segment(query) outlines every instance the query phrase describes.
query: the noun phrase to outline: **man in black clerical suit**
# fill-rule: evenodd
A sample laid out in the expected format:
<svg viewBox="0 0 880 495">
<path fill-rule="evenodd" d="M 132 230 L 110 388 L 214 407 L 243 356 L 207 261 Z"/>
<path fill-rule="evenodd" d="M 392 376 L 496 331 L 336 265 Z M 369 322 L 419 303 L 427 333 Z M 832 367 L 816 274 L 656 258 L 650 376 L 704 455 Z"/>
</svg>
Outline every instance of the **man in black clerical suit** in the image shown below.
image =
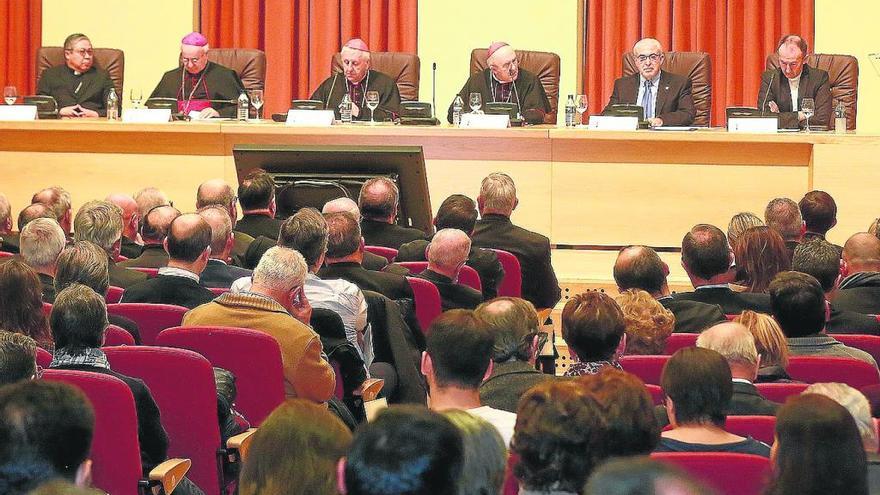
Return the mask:
<svg viewBox="0 0 880 495">
<path fill-rule="evenodd" d="M 65 64 L 46 69 L 42 74 L 37 86 L 37 94 L 54 97 L 59 107 L 59 115 L 63 117 L 97 117 L 106 115 L 106 103 L 108 94 L 114 86 L 108 72 L 94 66 L 94 55 L 92 45 L 88 37 L 80 32 L 67 37 L 64 43 L 64 52 Z"/>
<path fill-rule="evenodd" d="M 238 190 L 238 196 L 242 209 L 243 217 L 236 223 L 235 230 L 246 234 L 255 239 L 261 235 L 277 241 L 282 221 L 275 218 L 276 209 L 275 190 L 275 184 L 272 176 L 262 169 L 253 169 L 242 181 Z"/>
<path fill-rule="evenodd" d="M 810 124 L 816 126 L 828 126 L 831 120 L 832 100 L 828 73 L 823 70 L 811 67 L 803 63 L 808 51 L 808 45 L 799 35 L 785 35 L 779 42 L 777 50 L 780 68 L 767 70 L 761 75 L 761 87 L 757 97 L 757 106 L 764 111 L 779 114 L 781 128 L 797 128 L 806 124 L 806 117 L 802 110 L 803 98 L 813 98 L 815 106 L 814 113 L 810 119 Z"/>
<path fill-rule="evenodd" d="M 177 100 L 177 111 L 188 115 L 194 111 L 199 112 L 199 118 L 224 117 L 235 117 L 238 99 L 244 87 L 237 73 L 231 69 L 209 61 L 207 55 L 209 48 L 207 39 L 200 33 L 194 32 L 185 36 L 181 41 L 180 66 L 165 73 L 149 98 L 171 98 Z"/>
<path fill-rule="evenodd" d="M 692 124 L 696 114 L 692 94 L 692 83 L 690 78 L 660 70 L 665 57 L 662 45 L 656 39 L 644 38 L 635 44 L 632 52 L 635 59 L 638 73 L 617 79 L 614 84 L 614 88 L 608 104 L 603 112 L 608 112 L 612 105 L 619 104 L 639 105 L 643 107 L 645 119 L 652 127 L 667 126 L 687 126 Z"/>
<path fill-rule="evenodd" d="M 313 93 L 310 99 L 322 101 L 325 109 L 334 111 L 336 120 L 341 118 L 339 107 L 345 94 L 349 94 L 352 104 L 352 120 L 369 121 L 372 115 L 374 121 L 392 120 L 393 116 L 400 113 L 400 97 L 399 90 L 394 80 L 387 75 L 371 69 L 371 55 L 367 45 L 361 38 L 350 39 L 343 47 L 340 54 L 343 67 L 343 74 L 336 72 L 323 82 Z M 373 116 L 366 104 L 367 91 L 377 91 L 379 97 L 378 104 Z"/>
<path fill-rule="evenodd" d="M 675 294 L 673 298 L 678 301 L 687 300 L 719 305 L 725 314 L 738 314 L 747 309 L 770 314 L 770 299 L 768 294 L 747 293 L 735 292 L 727 286 L 733 277 L 730 271 L 733 255 L 724 233 L 716 227 L 708 224 L 697 224 L 682 239 L 682 265 L 696 291 Z"/>
<path fill-rule="evenodd" d="M 367 180 L 361 188 L 359 196 L 359 209 L 362 217 L 361 224 L 361 229 L 366 245 L 375 246 L 382 246 L 397 249 L 403 244 L 418 239 L 424 239 L 425 235 L 421 230 L 402 226 L 397 224 L 397 219 L 399 203 L 399 191 L 397 185 L 392 181 L 384 177 Z"/>
<path fill-rule="evenodd" d="M 463 231 L 453 228 L 439 230 L 434 236 L 427 249 L 428 266 L 426 270 L 415 276 L 432 282 L 438 289 L 441 300 L 442 311 L 453 309 L 475 309 L 483 300 L 481 292 L 457 281 L 458 276 L 468 257 L 471 245 L 471 239 Z"/>
<path fill-rule="evenodd" d="M 515 50 L 505 42 L 494 42 L 488 47 L 487 58 L 488 68 L 470 76 L 458 94 L 464 102 L 465 112 L 468 107 L 470 93 L 480 93 L 483 104 L 493 102 L 517 103 L 524 120 L 530 124 L 543 124 L 546 113 L 550 112 L 550 104 L 543 86 L 534 74 L 524 69 L 519 68 L 519 63 Z M 453 122 L 453 102 L 449 106 L 447 119 L 449 123 Z"/>
<path fill-rule="evenodd" d="M 522 277 L 522 297 L 530 302 L 537 308 L 553 308 L 562 295 L 551 261 L 550 243 L 547 237 L 527 230 L 511 223 L 510 216 L 518 204 L 514 182 L 507 174 L 493 173 L 483 179 L 477 200 L 481 218 L 476 224 L 472 238 L 473 246 L 505 250 L 515 255 L 520 262 Z"/>
<path fill-rule="evenodd" d="M 716 323 L 727 321 L 719 305 L 687 300 L 676 300 L 670 294 L 667 279 L 669 269 L 652 248 L 645 246 L 629 246 L 620 251 L 613 269 L 613 275 L 619 290 L 638 289 L 648 292 L 667 309 L 671 311 L 675 318 L 675 333 L 699 333 Z"/>
</svg>

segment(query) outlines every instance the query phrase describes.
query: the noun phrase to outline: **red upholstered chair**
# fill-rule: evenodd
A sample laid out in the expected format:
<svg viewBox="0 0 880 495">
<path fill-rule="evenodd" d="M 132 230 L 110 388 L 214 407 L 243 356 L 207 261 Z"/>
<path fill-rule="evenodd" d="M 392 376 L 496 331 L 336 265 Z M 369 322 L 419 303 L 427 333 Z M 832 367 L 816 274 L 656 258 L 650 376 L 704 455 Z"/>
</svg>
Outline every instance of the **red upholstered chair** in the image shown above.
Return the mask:
<svg viewBox="0 0 880 495">
<path fill-rule="evenodd" d="M 663 368 L 668 360 L 670 356 L 662 355 L 633 355 L 631 356 L 624 356 L 620 359 L 620 363 L 625 371 L 635 374 L 647 384 L 655 385 L 659 385 Z"/>
<path fill-rule="evenodd" d="M 38 347 L 36 350 L 36 361 L 37 365 L 45 369 L 49 367 L 53 357 L 50 352 L 42 348 Z"/>
<path fill-rule="evenodd" d="M 105 295 L 105 302 L 108 304 L 114 304 L 119 302 L 122 296 L 124 289 L 119 287 L 113 286 L 109 286 L 107 291 Z"/>
<path fill-rule="evenodd" d="M 690 78 L 692 85 L 692 93 L 696 114 L 692 125 L 708 127 L 710 123 L 712 100 L 711 76 L 712 72 L 711 65 L 711 58 L 707 52 L 683 52 L 671 51 L 666 53 L 660 69 Z M 637 73 L 636 61 L 632 52 L 628 51 L 623 56 L 623 77 Z"/>
<path fill-rule="evenodd" d="M 759 393 L 766 399 L 780 404 L 785 402 L 789 396 L 801 394 L 809 385 L 805 383 L 756 383 L 755 385 Z"/>
<path fill-rule="evenodd" d="M 123 346 L 131 346 L 135 345 L 134 337 L 127 331 L 115 325 L 110 324 L 106 329 L 104 335 L 104 346 L 108 347 Z"/>
<path fill-rule="evenodd" d="M 186 349 L 197 352 L 205 357 L 215 366 L 226 369 L 235 375 L 238 395 L 236 402 L 238 409 L 253 426 L 257 426 L 279 405 L 285 400 L 284 380 L 280 347 L 275 339 L 269 335 L 257 330 L 229 327 L 174 327 L 162 331 L 156 339 L 156 345 Z"/>
<path fill-rule="evenodd" d="M 525 50 L 515 50 L 520 67 L 534 74 L 543 87 L 549 101 L 550 111 L 545 115 L 544 124 L 556 124 L 560 92 L 560 57 L 557 53 Z M 488 68 L 488 50 L 484 48 L 472 49 L 470 61 L 470 75 L 476 74 Z"/>
<path fill-rule="evenodd" d="M 3 251 L 0 251 L 0 258 L 10 258 L 16 256 L 14 255 L 16 254 Z"/>
<path fill-rule="evenodd" d="M 833 337 L 844 344 L 867 352 L 880 364 L 880 336 L 874 335 L 852 334 L 834 334 Z"/>
<path fill-rule="evenodd" d="M 699 334 L 681 333 L 672 333 L 667 339 L 664 352 L 667 355 L 673 355 L 677 350 L 688 347 L 693 347 L 696 345 L 696 341 Z"/>
<path fill-rule="evenodd" d="M 715 490 L 721 495 L 761 495 L 771 479 L 771 464 L 768 458 L 749 454 L 727 453 L 685 453 L 677 452 L 671 453 L 651 453 L 651 458 L 663 462 L 669 463 L 677 466 Z"/>
<path fill-rule="evenodd" d="M 726 314 L 725 317 L 727 320 L 728 321 L 732 321 L 739 315 L 735 314 Z"/>
<path fill-rule="evenodd" d="M 146 345 L 154 345 L 156 336 L 164 329 L 180 325 L 184 315 L 189 309 L 175 305 L 132 303 L 120 303 L 107 305 L 108 313 L 125 317 L 134 321 L 138 325 L 142 343 Z"/>
<path fill-rule="evenodd" d="M 510 252 L 498 249 L 492 249 L 496 254 L 504 270 L 504 276 L 497 289 L 498 296 L 521 297 L 522 291 L 522 279 L 521 266 L 518 258 Z"/>
<path fill-rule="evenodd" d="M 157 276 L 158 274 L 158 268 L 136 267 L 127 267 L 130 269 L 138 271 L 144 273 L 148 275 L 148 277 L 153 278 Z"/>
<path fill-rule="evenodd" d="M 808 383 L 833 382 L 845 383 L 857 389 L 871 385 L 880 384 L 880 375 L 874 366 L 866 362 L 848 358 L 813 356 L 791 356 L 786 370 L 793 379 Z"/>
<path fill-rule="evenodd" d="M 211 48 L 208 52 L 208 60 L 234 70 L 239 75 L 245 90 L 264 89 L 265 85 L 266 63 L 266 56 L 264 51 L 258 49 L 236 48 Z"/>
<path fill-rule="evenodd" d="M 482 287 L 479 275 L 472 267 L 465 265 L 462 268 L 459 274 L 458 282 L 464 285 L 466 285 L 478 291 L 482 291 Z M 417 274 L 423 272 L 428 266 L 428 261 L 412 261 L 410 262 L 398 262 L 397 264 L 406 268 L 412 273 Z"/>
<path fill-rule="evenodd" d="M 148 387 L 160 410 L 163 425 L 169 437 L 168 456 L 189 458 L 194 463 L 187 476 L 206 493 L 219 493 L 221 484 L 219 476 L 220 457 L 217 451 L 222 447 L 217 415 L 217 398 L 212 365 L 203 356 L 188 350 L 154 346 L 103 347 L 113 370 L 126 375 L 142 379 Z"/>
<path fill-rule="evenodd" d="M 210 291 L 216 296 L 222 295 L 230 290 L 229 288 L 209 288 Z"/>
<path fill-rule="evenodd" d="M 505 470 L 505 475 L 503 487 L 503 495 L 519 495 L 519 486 L 517 478 L 513 474 L 514 467 L 518 464 L 519 460 L 518 455 L 514 453 L 511 453 L 508 458 Z"/>
<path fill-rule="evenodd" d="M 750 436 L 755 439 L 772 446 L 774 439 L 776 418 L 773 416 L 758 416 L 760 415 L 738 416 L 732 415 L 727 417 L 725 425 L 725 430 L 736 435 L 744 436 Z"/>
<path fill-rule="evenodd" d="M 429 281 L 413 277 L 406 277 L 414 294 L 416 317 L 423 332 L 427 335 L 431 322 L 442 313 L 441 299 L 437 287 Z"/>
<path fill-rule="evenodd" d="M 398 254 L 398 250 L 397 249 L 381 246 L 364 246 L 364 250 L 373 254 L 384 257 L 389 263 L 393 262 Z"/>
<path fill-rule="evenodd" d="M 645 386 L 651 397 L 654 405 L 665 405 L 665 396 L 660 386 L 658 385 L 646 384 Z"/>
</svg>

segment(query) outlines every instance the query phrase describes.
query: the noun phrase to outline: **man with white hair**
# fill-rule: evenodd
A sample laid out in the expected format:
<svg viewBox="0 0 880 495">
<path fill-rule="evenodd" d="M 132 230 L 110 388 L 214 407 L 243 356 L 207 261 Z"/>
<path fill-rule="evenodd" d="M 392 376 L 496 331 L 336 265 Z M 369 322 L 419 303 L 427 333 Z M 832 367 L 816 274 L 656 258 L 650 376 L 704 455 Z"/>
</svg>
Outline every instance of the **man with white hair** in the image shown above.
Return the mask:
<svg viewBox="0 0 880 495">
<path fill-rule="evenodd" d="M 52 186 L 39 191 L 32 196 L 31 203 L 39 203 L 43 204 L 51 209 L 59 226 L 60 226 L 67 236 L 71 232 L 72 216 L 71 205 L 72 201 L 70 193 L 59 186 Z"/>
<path fill-rule="evenodd" d="M 377 121 L 391 120 L 394 114 L 400 114 L 400 96 L 398 87 L 392 78 L 371 68 L 371 54 L 366 42 L 359 38 L 354 38 L 343 44 L 340 55 L 344 73 L 336 72 L 322 83 L 311 96 L 311 100 L 318 100 L 324 103 L 324 108 L 335 112 L 336 120 L 341 118 L 340 105 L 345 94 L 348 94 L 352 104 L 352 120 L 368 121 L 372 118 Z M 366 103 L 366 96 L 369 91 L 378 91 L 378 105 L 374 112 L 370 112 Z"/>
<path fill-rule="evenodd" d="M 147 280 L 146 274 L 117 265 L 115 261 L 120 251 L 122 231 L 122 210 L 117 206 L 106 201 L 90 201 L 82 206 L 78 211 L 74 220 L 76 241 L 85 240 L 97 245 L 107 253 L 109 265 L 109 277 L 110 285 L 125 288 Z"/>
<path fill-rule="evenodd" d="M 209 49 L 207 37 L 197 32 L 192 32 L 181 39 L 180 66 L 165 73 L 149 98 L 175 98 L 177 111 L 187 115 L 196 112 L 199 118 L 224 117 L 235 117 L 237 101 L 241 93 L 245 91 L 238 74 L 233 70 L 210 61 L 207 56 Z"/>
<path fill-rule="evenodd" d="M 483 104 L 496 102 L 517 104 L 523 119 L 530 124 L 544 124 L 545 115 L 551 111 L 549 101 L 543 86 L 534 74 L 519 67 L 519 61 L 515 50 L 507 42 L 497 41 L 488 46 L 487 57 L 488 68 L 470 76 L 458 94 L 467 109 L 470 93 L 479 93 Z M 453 122 L 453 102 L 449 106 L 447 118 L 449 123 Z"/>
<path fill-rule="evenodd" d="M 467 261 L 470 251 L 471 241 L 467 234 L 458 229 L 448 228 L 440 230 L 436 233 L 427 248 L 428 268 L 416 277 L 430 281 L 437 287 L 440 294 L 442 310 L 446 311 L 450 309 L 475 309 L 482 301 L 482 293 L 468 286 L 458 283 L 457 279 L 460 271 Z"/>
<path fill-rule="evenodd" d="M 250 270 L 230 265 L 231 253 L 234 243 L 232 231 L 232 223 L 226 210 L 217 204 L 199 208 L 198 213 L 208 224 L 211 228 L 211 253 L 206 265 L 200 276 L 200 284 L 206 287 L 227 288 L 236 280 L 242 277 L 248 277 L 252 274 Z"/>
<path fill-rule="evenodd" d="M 250 245 L 254 240 L 253 236 L 235 230 L 238 219 L 237 197 L 232 187 L 221 179 L 211 179 L 200 184 L 197 191 L 196 208 L 200 209 L 210 205 L 218 205 L 225 208 L 230 219 L 233 231 L 234 244 L 231 253 L 231 263 L 237 266 L 244 266 L 245 253 Z"/>
<path fill-rule="evenodd" d="M 19 251 L 17 239 L 12 240 L 16 237 L 12 232 L 13 224 L 11 217 L 11 206 L 7 197 L 5 194 L 0 193 L 0 251 L 15 253 Z"/>
<path fill-rule="evenodd" d="M 757 97 L 757 107 L 767 112 L 778 114 L 780 119 L 779 126 L 786 128 L 799 128 L 802 122 L 805 124 L 806 116 L 802 110 L 803 98 L 810 98 L 814 100 L 815 109 L 809 123 L 816 126 L 828 126 L 831 120 L 832 100 L 828 72 L 807 65 L 803 62 L 808 53 L 808 44 L 799 36 L 792 33 L 781 38 L 777 46 L 777 52 L 779 59 L 779 68 L 765 71 L 761 77 L 761 87 Z"/>
<path fill-rule="evenodd" d="M 248 328 L 266 333 L 277 340 L 281 349 L 286 395 L 324 403 L 331 398 L 335 389 L 335 373 L 324 357 L 320 338 L 308 325 L 312 311 L 303 288 L 308 270 L 304 257 L 294 250 L 276 246 L 266 252 L 254 271 L 250 291 L 236 293 L 225 293 L 211 302 L 202 305 L 188 312 L 183 319 L 183 326 L 234 326 Z"/>
<path fill-rule="evenodd" d="M 471 240 L 476 247 L 499 249 L 513 253 L 520 262 L 522 277 L 522 297 L 530 302 L 538 309 L 553 308 L 562 295 L 551 261 L 550 242 L 546 236 L 526 230 L 513 224 L 509 218 L 518 204 L 515 185 L 511 177 L 502 173 L 493 173 L 483 179 L 477 201 L 481 218 L 477 223 Z"/>
<path fill-rule="evenodd" d="M 404 275 L 410 272 L 399 265 L 393 263 L 389 263 L 385 257 L 364 251 L 363 255 L 362 266 L 369 270 L 382 271 L 386 270 Z M 361 219 L 361 213 L 357 203 L 351 199 L 346 197 L 342 197 L 326 202 L 322 209 L 322 214 L 326 215 L 330 213 L 345 212 L 351 213 L 360 223 Z"/>
<path fill-rule="evenodd" d="M 20 234 L 20 250 L 23 261 L 36 271 L 41 283 L 44 302 L 52 303 L 55 299 L 54 278 L 57 266 L 57 260 L 59 255 L 63 250 L 66 244 L 66 239 L 64 233 L 55 220 L 44 218 L 39 218 L 28 223 Z"/>
<path fill-rule="evenodd" d="M 123 227 L 120 250 L 120 254 L 129 259 L 139 257 L 143 250 L 143 244 L 139 232 L 140 220 L 138 204 L 130 195 L 122 193 L 112 193 L 105 198 L 106 201 L 119 207 L 122 212 Z"/>
<path fill-rule="evenodd" d="M 142 223 L 149 211 L 159 206 L 173 206 L 173 202 L 171 202 L 163 191 L 155 187 L 150 186 L 142 189 L 135 193 L 133 197 L 137 204 L 139 221 Z"/>
<path fill-rule="evenodd" d="M 687 126 L 692 124 L 696 114 L 692 94 L 692 81 L 687 77 L 660 70 L 665 58 L 663 47 L 660 42 L 652 38 L 644 38 L 635 44 L 632 51 L 638 73 L 616 79 L 610 100 L 603 113 L 610 111 L 612 105 L 621 104 L 638 105 L 643 107 L 645 120 L 653 127 L 666 126 Z"/>
</svg>

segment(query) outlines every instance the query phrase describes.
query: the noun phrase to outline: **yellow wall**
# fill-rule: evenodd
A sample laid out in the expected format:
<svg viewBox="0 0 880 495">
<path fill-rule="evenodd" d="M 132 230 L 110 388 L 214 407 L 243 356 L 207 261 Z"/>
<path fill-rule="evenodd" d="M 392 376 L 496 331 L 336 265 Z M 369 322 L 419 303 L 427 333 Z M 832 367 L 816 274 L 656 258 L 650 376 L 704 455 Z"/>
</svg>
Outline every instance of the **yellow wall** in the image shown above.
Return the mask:
<svg viewBox="0 0 880 495">
<path fill-rule="evenodd" d="M 94 47 L 110 47 L 125 50 L 124 106 L 129 106 L 129 89 L 142 89 L 145 99 L 152 92 L 164 72 L 176 66 L 179 50 L 179 40 L 193 28 L 193 0 L 115 0 L 43 0 L 43 17 L 42 40 L 44 46 L 60 46 L 68 34 L 82 32 L 88 35 Z"/>
</svg>

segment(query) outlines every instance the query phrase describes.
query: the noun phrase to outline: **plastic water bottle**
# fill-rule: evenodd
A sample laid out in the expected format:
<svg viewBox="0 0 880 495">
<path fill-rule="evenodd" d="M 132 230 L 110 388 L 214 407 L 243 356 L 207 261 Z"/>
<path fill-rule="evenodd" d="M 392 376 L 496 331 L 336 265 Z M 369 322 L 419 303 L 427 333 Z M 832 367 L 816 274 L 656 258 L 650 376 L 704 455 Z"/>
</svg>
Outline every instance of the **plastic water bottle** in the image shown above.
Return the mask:
<svg viewBox="0 0 880 495">
<path fill-rule="evenodd" d="M 565 127 L 573 127 L 575 124 L 575 120 L 576 108 L 573 94 L 569 94 L 567 100 L 565 110 Z"/>
<path fill-rule="evenodd" d="M 110 92 L 108 93 L 106 106 L 107 112 L 106 111 L 107 119 L 113 121 L 118 120 L 119 116 L 119 99 L 116 93 L 114 88 L 111 88 Z"/>
<path fill-rule="evenodd" d="M 237 102 L 237 120 L 245 123 L 248 119 L 249 107 L 249 100 L 246 93 L 242 91 L 239 96 Z"/>
<path fill-rule="evenodd" d="M 461 115 L 464 105 L 463 101 L 460 95 L 457 95 L 453 103 L 453 112 L 452 116 L 453 124 L 456 127 L 460 126 L 461 120 Z"/>
<path fill-rule="evenodd" d="M 839 101 L 835 109 L 835 133 L 843 134 L 847 132 L 847 128 L 846 109 L 843 101 Z"/>
<path fill-rule="evenodd" d="M 352 102 L 348 93 L 345 93 L 343 97 L 342 101 L 339 106 L 341 119 L 342 123 L 346 124 L 352 122 Z"/>
</svg>

